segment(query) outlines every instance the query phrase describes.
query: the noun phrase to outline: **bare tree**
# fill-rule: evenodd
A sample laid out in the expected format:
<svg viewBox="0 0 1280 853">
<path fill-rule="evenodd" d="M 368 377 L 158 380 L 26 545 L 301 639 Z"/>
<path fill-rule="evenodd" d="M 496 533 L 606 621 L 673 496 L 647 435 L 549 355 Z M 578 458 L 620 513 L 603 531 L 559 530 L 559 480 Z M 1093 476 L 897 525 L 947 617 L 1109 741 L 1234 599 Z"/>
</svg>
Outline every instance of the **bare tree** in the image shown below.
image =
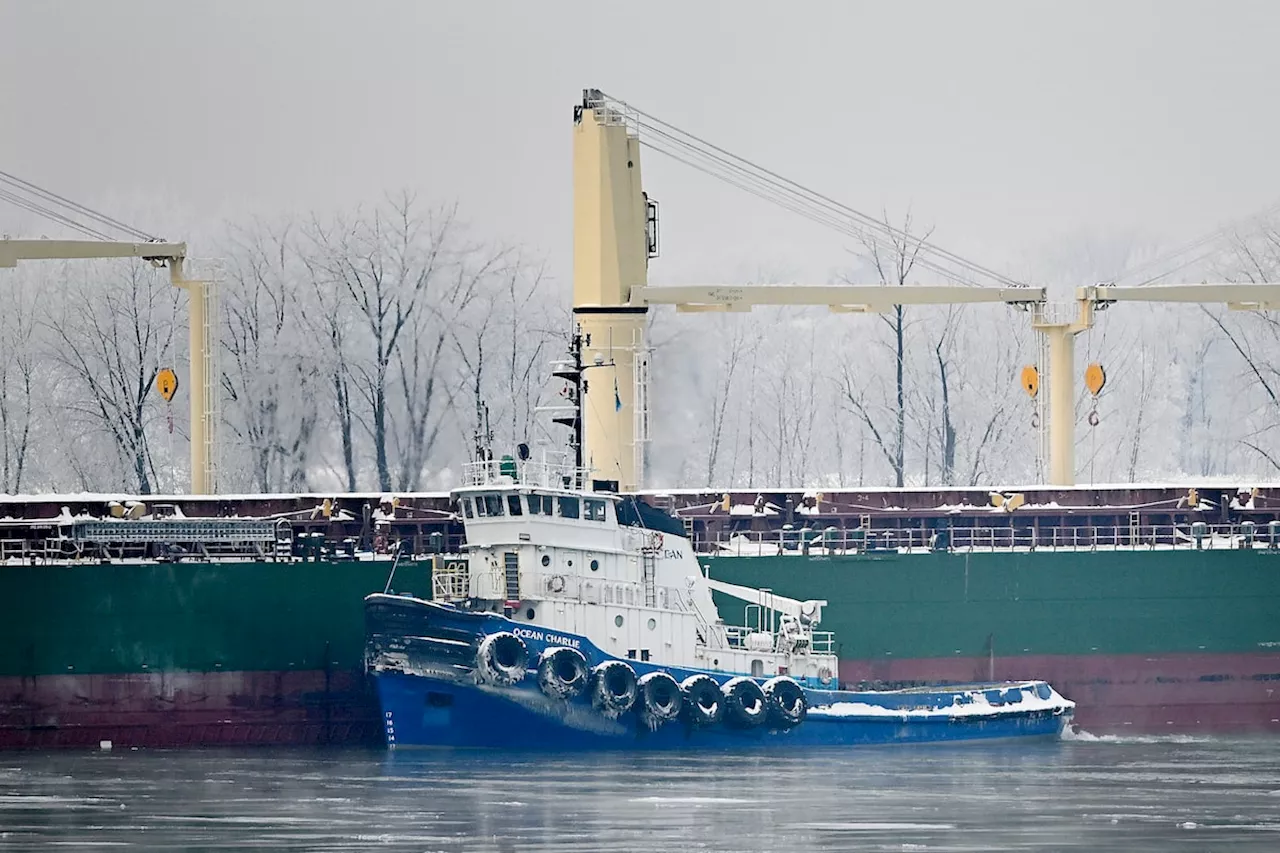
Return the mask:
<svg viewBox="0 0 1280 853">
<path fill-rule="evenodd" d="M 730 401 L 733 397 L 735 376 L 746 355 L 760 345 L 760 332 L 749 316 L 732 318 L 728 338 L 721 352 L 721 358 L 715 361 L 716 369 L 712 391 L 706 400 L 709 410 L 709 431 L 706 455 L 705 485 L 709 487 L 714 485 L 728 421 Z"/>
<path fill-rule="evenodd" d="M 452 247 L 450 257 L 440 259 L 441 269 L 431 302 L 412 319 L 413 333 L 396 357 L 405 424 L 395 433 L 400 463 L 398 487 L 407 490 L 418 489 L 446 420 L 442 400 L 448 405 L 460 390 L 457 371 L 447 370 L 445 356 L 447 344 L 453 343 L 453 354 L 461 358 L 461 370 L 470 380 L 477 409 L 486 400 L 485 381 L 488 368 L 501 375 L 503 346 L 492 340 L 494 330 L 505 326 L 504 313 L 515 313 L 530 296 L 520 291 L 521 271 L 506 249 L 491 250 L 474 245 Z M 516 303 L 508 306 L 502 299 L 508 293 Z"/>
<path fill-rule="evenodd" d="M 459 320 L 449 324 L 462 377 L 471 394 L 471 413 L 489 412 L 487 425 L 467 417 L 460 417 L 458 425 L 463 433 L 483 430 L 496 423 L 499 441 L 508 446 L 531 439 L 535 428 L 535 410 L 543 398 L 549 376 L 546 363 L 557 348 L 563 346 L 568 324 L 567 313 L 550 310 L 544 295 L 547 288 L 544 267 L 528 265 L 514 252 L 504 268 L 492 272 L 476 291 L 473 305 L 461 307 Z"/>
<path fill-rule="evenodd" d="M 150 494 L 157 480 L 146 428 L 154 416 L 154 380 L 162 364 L 168 364 L 174 356 L 173 348 L 179 293 L 164 276 L 139 262 L 98 266 L 112 275 L 88 273 L 72 289 L 73 297 L 65 302 L 63 312 L 47 322 L 55 340 L 49 356 L 61 369 L 63 381 L 62 410 L 74 418 L 81 419 L 89 429 L 106 434 L 121 465 L 121 484 L 134 487 L 142 494 Z"/>
<path fill-rule="evenodd" d="M 906 321 L 904 307 L 899 305 L 885 315 L 879 315 L 890 331 L 895 380 L 888 424 L 884 424 L 878 407 L 866 398 L 867 389 L 856 378 L 847 366 L 842 375 L 841 392 L 847 406 L 866 426 L 891 467 L 896 486 L 901 487 L 905 485 L 907 400 L 905 369 L 906 355 Z M 885 238 L 867 234 L 862 238 L 866 253 L 882 285 L 904 286 L 914 268 L 922 247 L 934 232 L 931 227 L 919 238 L 911 236 L 912 216 L 908 213 L 898 234 Z"/>
<path fill-rule="evenodd" d="M 222 345 L 227 358 L 221 380 L 228 423 L 235 434 L 247 446 L 251 459 L 251 477 L 255 487 L 266 492 L 281 488 L 291 491 L 308 490 L 310 458 L 319 418 L 317 392 L 322 380 L 320 362 L 304 346 L 298 301 L 300 281 L 307 271 L 297 258 L 293 226 L 286 224 L 274 228 L 263 226 L 233 233 L 230 276 L 223 286 L 223 302 L 226 306 Z"/>
<path fill-rule="evenodd" d="M 947 311 L 946 318 L 933 350 L 938 372 L 940 395 L 939 416 L 936 423 L 940 453 L 942 485 L 953 485 L 955 481 L 957 442 L 957 431 L 952 414 L 952 388 L 953 372 L 951 364 L 954 354 L 955 329 L 961 309 L 952 305 Z"/>
<path fill-rule="evenodd" d="M 417 315 L 445 302 L 465 302 L 477 278 L 457 262 L 470 252 L 458 243 L 460 227 L 454 207 L 439 208 L 422 215 L 413 196 L 405 193 L 364 215 L 326 227 L 314 222 L 309 234 L 315 247 L 313 266 L 324 275 L 340 299 L 329 325 L 330 340 L 344 356 L 334 370 L 333 382 L 341 417 L 352 420 L 352 391 L 360 396 L 368 417 L 359 419 L 373 443 L 377 486 L 385 491 L 392 488 L 390 451 L 393 433 L 392 382 L 396 373 L 406 407 L 403 450 L 418 458 L 426 435 L 427 401 L 420 395 L 434 392 L 433 364 L 426 363 L 434 345 L 419 338 L 424 324 L 415 322 Z M 336 317 L 348 313 L 354 324 L 344 329 Z M 408 353 L 400 352 L 406 335 L 411 339 Z M 360 329 L 358 341 L 351 333 Z"/>
<path fill-rule="evenodd" d="M 1259 312 L 1227 313 L 1202 309 L 1243 363 L 1256 389 L 1262 393 L 1262 404 L 1251 419 L 1255 426 L 1237 440 L 1276 470 L 1280 470 L 1280 320 L 1275 315 Z M 1226 258 L 1219 263 L 1225 280 L 1259 283 L 1280 281 L 1280 226 L 1274 221 L 1265 221 L 1250 232 L 1236 235 Z"/>
<path fill-rule="evenodd" d="M 0 489 L 7 493 L 17 493 L 21 491 L 31 446 L 33 417 L 34 391 L 37 370 L 36 341 L 35 337 L 36 325 L 31 302 L 23 290 L 11 295 L 7 310 L 0 313 L 0 467 Z"/>
</svg>

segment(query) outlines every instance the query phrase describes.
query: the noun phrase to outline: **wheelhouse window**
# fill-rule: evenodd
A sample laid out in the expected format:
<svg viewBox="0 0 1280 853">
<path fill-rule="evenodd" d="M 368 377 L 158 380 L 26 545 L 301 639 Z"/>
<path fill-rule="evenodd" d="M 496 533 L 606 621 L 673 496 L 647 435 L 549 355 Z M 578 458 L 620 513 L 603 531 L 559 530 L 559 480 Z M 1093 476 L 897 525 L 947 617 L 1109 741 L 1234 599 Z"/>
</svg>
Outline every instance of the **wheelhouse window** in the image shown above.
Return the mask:
<svg viewBox="0 0 1280 853">
<path fill-rule="evenodd" d="M 466 518 L 473 518 L 474 513 L 473 512 L 472 502 L 470 498 L 463 498 L 459 500 Z"/>
<path fill-rule="evenodd" d="M 592 499 L 584 499 L 584 517 L 589 520 L 598 521 L 606 521 L 606 502 L 602 500 Z"/>
<path fill-rule="evenodd" d="M 529 494 L 527 497 L 530 515 L 553 515 L 553 502 L 551 496 L 538 494 Z"/>
<path fill-rule="evenodd" d="M 559 506 L 559 515 L 564 518 L 576 519 L 580 517 L 580 500 L 576 497 L 559 496 L 558 500 Z"/>
<path fill-rule="evenodd" d="M 522 507 L 519 495 L 511 494 L 507 496 L 507 502 L 509 514 L 513 516 L 520 516 L 523 514 Z"/>
<path fill-rule="evenodd" d="M 477 515 L 491 517 L 500 517 L 504 515 L 503 506 L 502 495 L 498 494 L 484 494 L 476 497 L 476 507 Z"/>
</svg>

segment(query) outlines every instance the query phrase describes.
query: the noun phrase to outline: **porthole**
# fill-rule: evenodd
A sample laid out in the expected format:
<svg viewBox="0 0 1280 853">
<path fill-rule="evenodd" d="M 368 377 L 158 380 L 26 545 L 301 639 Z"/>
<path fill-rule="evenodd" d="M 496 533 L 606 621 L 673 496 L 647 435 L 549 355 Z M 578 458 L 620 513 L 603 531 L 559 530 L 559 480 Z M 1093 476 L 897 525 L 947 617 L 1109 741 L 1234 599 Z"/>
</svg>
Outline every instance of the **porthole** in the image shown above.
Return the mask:
<svg viewBox="0 0 1280 853">
<path fill-rule="evenodd" d="M 653 618 L 649 618 L 647 624 L 648 629 L 652 631 L 656 629 L 656 620 Z"/>
<path fill-rule="evenodd" d="M 566 565 L 570 567 L 574 566 L 573 565 L 573 561 L 574 560 L 570 559 L 566 561 Z"/>
<path fill-rule="evenodd" d="M 546 567 L 551 564 L 551 559 L 549 555 L 542 555 L 541 562 L 542 566 Z"/>
<path fill-rule="evenodd" d="M 594 559 L 590 561 L 589 567 L 591 571 L 598 571 L 599 567 L 599 561 Z"/>
<path fill-rule="evenodd" d="M 536 614 L 534 608 L 528 608 L 526 611 L 526 616 L 529 621 L 533 621 Z"/>
<path fill-rule="evenodd" d="M 614 621 L 616 627 L 622 627 L 624 620 L 622 615 L 617 615 Z"/>
</svg>

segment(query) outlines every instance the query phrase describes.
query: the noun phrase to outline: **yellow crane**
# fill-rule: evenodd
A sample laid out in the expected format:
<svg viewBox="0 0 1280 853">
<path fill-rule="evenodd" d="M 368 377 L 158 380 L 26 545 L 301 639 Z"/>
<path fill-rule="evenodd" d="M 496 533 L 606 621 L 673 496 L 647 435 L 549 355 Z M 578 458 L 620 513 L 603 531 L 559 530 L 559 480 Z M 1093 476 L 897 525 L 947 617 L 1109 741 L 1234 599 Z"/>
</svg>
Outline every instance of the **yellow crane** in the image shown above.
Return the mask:
<svg viewBox="0 0 1280 853">
<path fill-rule="evenodd" d="M 646 313 L 651 305 L 673 305 L 682 311 L 748 311 L 756 305 L 824 305 L 839 312 L 884 312 L 900 305 L 1001 303 L 1031 310 L 1033 328 L 1047 338 L 1049 482 L 1055 485 L 1074 485 L 1074 336 L 1093 326 L 1095 312 L 1121 301 L 1224 303 L 1237 310 L 1280 310 L 1280 284 L 1194 284 L 1123 287 L 1100 285 L 1078 289 L 1075 308 L 1066 319 L 1055 316 L 1044 287 L 1025 286 L 948 253 L 940 253 L 965 269 L 1006 283 L 1011 286 L 907 285 L 647 286 L 648 261 L 657 254 L 657 205 L 642 191 L 638 118 L 653 118 L 598 90 L 588 89 L 574 111 L 574 317 L 591 341 L 588 348 L 598 364 L 613 365 L 613 384 L 595 382 L 583 397 L 584 461 L 626 491 L 643 486 L 644 446 L 648 439 L 648 366 L 643 339 Z M 694 166 L 700 144 L 728 157 L 727 182 L 826 224 L 858 213 L 683 132 L 683 139 L 652 121 L 667 153 Z"/>
<path fill-rule="evenodd" d="M 183 274 L 188 250 L 185 243 L 163 242 L 130 242 L 103 240 L 37 240 L 0 238 L 0 268 L 14 268 L 19 261 L 127 258 L 139 258 L 169 269 L 171 284 L 187 291 L 189 296 L 188 320 L 190 349 L 189 385 L 191 433 L 191 493 L 210 494 L 216 490 L 216 446 L 217 380 L 213 350 L 217 343 L 217 315 L 214 307 L 212 282 L 188 279 Z"/>
</svg>

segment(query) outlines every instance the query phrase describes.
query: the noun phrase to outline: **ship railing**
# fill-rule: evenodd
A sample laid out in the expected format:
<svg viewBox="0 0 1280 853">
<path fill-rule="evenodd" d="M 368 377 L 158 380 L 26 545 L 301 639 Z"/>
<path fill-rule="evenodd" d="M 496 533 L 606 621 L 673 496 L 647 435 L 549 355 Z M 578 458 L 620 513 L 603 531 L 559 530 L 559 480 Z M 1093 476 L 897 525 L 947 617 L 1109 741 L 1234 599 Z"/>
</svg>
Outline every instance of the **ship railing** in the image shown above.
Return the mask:
<svg viewBox="0 0 1280 853">
<path fill-rule="evenodd" d="M 772 652 L 776 650 L 779 632 L 743 625 L 724 625 L 723 628 L 728 648 L 736 650 L 749 651 Z M 834 632 L 826 631 L 812 631 L 807 634 L 809 641 L 809 653 L 814 654 L 834 654 L 836 646 Z M 752 648 L 748 639 L 752 635 L 764 634 L 769 636 L 769 648 Z"/>
<path fill-rule="evenodd" d="M 437 601 L 459 601 L 467 598 L 470 594 L 470 573 L 467 560 L 437 560 L 432 566 L 432 587 L 433 599 Z"/>
<path fill-rule="evenodd" d="M 544 572 L 523 572 L 521 579 L 521 594 L 526 597 L 541 599 L 561 599 L 608 605 L 646 607 L 645 587 L 641 584 L 548 571 Z M 686 613 L 693 612 L 683 592 L 679 587 L 656 585 L 653 589 L 655 609 Z"/>
<path fill-rule="evenodd" d="M 543 460 L 519 460 L 508 458 L 465 463 L 463 467 L 463 483 L 469 486 L 487 486 L 504 487 L 516 484 L 551 489 L 578 489 L 590 482 L 591 469 L 574 466 L 572 460 L 560 454 L 547 454 Z"/>
<path fill-rule="evenodd" d="M 695 544 L 700 552 L 731 556 L 820 555 L 933 552 L 1141 550 L 1280 550 L 1280 525 L 1218 524 L 1197 523 L 1193 524 L 1141 524 L 1050 526 L 987 526 L 926 529 L 912 528 L 809 528 L 760 531 L 720 531 L 714 540 L 701 539 Z"/>
<path fill-rule="evenodd" d="M 835 654 L 835 643 L 834 632 L 826 631 L 813 631 L 811 634 L 810 648 L 812 653 L 819 654 Z"/>
</svg>

